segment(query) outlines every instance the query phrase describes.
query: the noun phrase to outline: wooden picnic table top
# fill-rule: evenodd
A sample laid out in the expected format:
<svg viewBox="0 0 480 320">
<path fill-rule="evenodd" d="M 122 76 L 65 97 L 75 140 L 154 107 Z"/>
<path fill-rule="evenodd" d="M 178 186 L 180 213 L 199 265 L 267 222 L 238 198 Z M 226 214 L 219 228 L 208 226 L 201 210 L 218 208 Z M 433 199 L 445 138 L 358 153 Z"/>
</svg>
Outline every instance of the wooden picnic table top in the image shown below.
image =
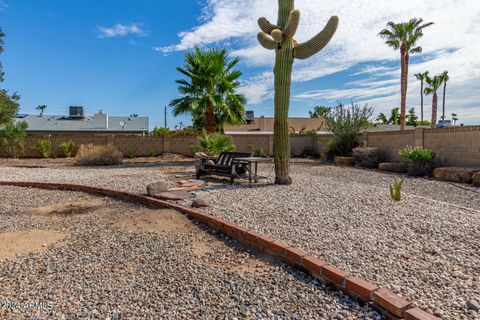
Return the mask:
<svg viewBox="0 0 480 320">
<path fill-rule="evenodd" d="M 243 162 L 252 163 L 269 162 L 273 161 L 273 158 L 255 157 L 239 157 L 241 158 L 236 158 L 232 161 L 237 162 Z"/>
</svg>

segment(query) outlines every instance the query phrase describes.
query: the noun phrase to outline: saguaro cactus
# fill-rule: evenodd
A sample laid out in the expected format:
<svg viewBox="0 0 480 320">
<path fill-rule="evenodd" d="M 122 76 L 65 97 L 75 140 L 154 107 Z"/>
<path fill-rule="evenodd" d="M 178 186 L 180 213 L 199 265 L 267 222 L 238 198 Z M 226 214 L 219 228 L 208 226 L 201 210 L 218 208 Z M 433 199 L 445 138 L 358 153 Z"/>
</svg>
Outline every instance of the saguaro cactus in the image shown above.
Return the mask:
<svg viewBox="0 0 480 320">
<path fill-rule="evenodd" d="M 333 36 L 338 26 L 338 17 L 332 16 L 323 30 L 307 42 L 302 43 L 298 43 L 293 39 L 300 21 L 300 12 L 294 9 L 294 0 L 279 0 L 278 21 L 276 26 L 263 17 L 258 20 L 261 31 L 258 35 L 258 40 L 263 47 L 270 50 L 275 50 L 276 54 L 274 73 L 275 97 L 274 144 L 276 184 L 292 184 L 289 174 L 290 148 L 289 144 L 288 121 L 288 114 L 290 99 L 291 76 L 294 59 L 306 59 L 317 53 L 325 47 Z"/>
</svg>

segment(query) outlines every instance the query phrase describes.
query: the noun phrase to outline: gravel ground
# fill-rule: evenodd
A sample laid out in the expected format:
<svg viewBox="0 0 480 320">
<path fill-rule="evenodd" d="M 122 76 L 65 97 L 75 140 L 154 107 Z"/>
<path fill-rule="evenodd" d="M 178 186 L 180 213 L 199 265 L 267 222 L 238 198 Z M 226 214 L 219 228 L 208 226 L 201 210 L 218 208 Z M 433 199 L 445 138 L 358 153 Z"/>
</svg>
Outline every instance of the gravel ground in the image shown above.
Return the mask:
<svg viewBox="0 0 480 320">
<path fill-rule="evenodd" d="M 215 205 L 205 211 L 294 245 L 344 269 L 394 291 L 414 302 L 418 306 L 445 319 L 480 319 L 480 312 L 467 307 L 467 301 L 480 301 L 480 211 L 466 210 L 448 204 L 416 198 L 413 194 L 480 210 L 480 197 L 478 188 L 423 179 L 407 179 L 404 186 L 405 195 L 403 201 L 396 203 L 389 199 L 388 184 L 392 179 L 392 175 L 360 169 L 303 163 L 292 166 L 293 186 L 273 186 L 265 183 L 254 186 L 228 186 L 203 194 L 213 199 Z M 263 165 L 263 175 L 269 175 L 271 168 Z"/>
<path fill-rule="evenodd" d="M 0 235 L 27 230 L 56 230 L 69 235 L 60 243 L 45 247 L 43 251 L 7 260 L 0 260 L 0 319 L 34 318 L 39 319 L 55 318 L 60 319 L 73 318 L 106 319 L 142 318 L 227 319 L 245 318 L 270 319 L 278 318 L 313 319 L 381 319 L 377 313 L 368 308 L 360 306 L 339 292 L 332 292 L 307 276 L 286 266 L 267 261 L 250 253 L 229 240 L 205 230 L 202 225 L 196 225 L 180 214 L 169 210 L 154 210 L 113 200 L 78 193 L 7 187 L 0 187 L 2 198 L 0 209 Z M 24 307 L 23 303 L 40 303 L 37 309 Z M 81 183 L 77 179 L 79 174 L 70 179 Z"/>
<path fill-rule="evenodd" d="M 480 319 L 480 312 L 469 309 L 467 302 L 474 301 L 480 302 L 480 218 L 480 193 L 480 189 L 463 185 L 424 179 L 407 179 L 404 186 L 404 200 L 398 203 L 392 202 L 388 195 L 388 184 L 394 176 L 374 171 L 324 165 L 314 161 L 303 161 L 292 166 L 293 186 L 270 186 L 272 168 L 268 165 L 260 166 L 261 175 L 270 176 L 269 181 L 253 187 L 242 185 L 231 186 L 227 184 L 213 187 L 207 190 L 215 205 L 205 211 L 299 247 L 327 261 L 394 291 L 411 300 L 418 306 L 447 319 Z M 129 166 L 110 168 L 82 168 L 66 167 L 37 169 L 0 167 L 0 180 L 20 180 L 82 183 L 136 192 L 144 192 L 146 183 L 161 180 L 173 183 L 174 171 L 162 166 L 152 165 L 147 167 Z M 190 162 L 176 167 L 180 171 L 193 168 Z M 454 204 L 475 209 L 469 211 L 449 204 Z M 413 195 L 421 196 L 438 201 L 420 199 Z"/>
</svg>

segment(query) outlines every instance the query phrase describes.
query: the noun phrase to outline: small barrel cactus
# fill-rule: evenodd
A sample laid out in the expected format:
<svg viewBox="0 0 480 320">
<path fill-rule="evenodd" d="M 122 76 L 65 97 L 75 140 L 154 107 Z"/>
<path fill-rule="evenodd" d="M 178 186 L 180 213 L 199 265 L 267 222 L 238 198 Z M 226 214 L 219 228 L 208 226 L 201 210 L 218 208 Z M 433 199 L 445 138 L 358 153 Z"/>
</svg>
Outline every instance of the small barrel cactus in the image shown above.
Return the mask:
<svg viewBox="0 0 480 320">
<path fill-rule="evenodd" d="M 400 179 L 396 176 L 394 176 L 394 182 L 390 184 L 390 196 L 392 200 L 396 201 L 400 201 L 401 199 L 401 189 L 405 179 L 403 178 Z"/>
</svg>

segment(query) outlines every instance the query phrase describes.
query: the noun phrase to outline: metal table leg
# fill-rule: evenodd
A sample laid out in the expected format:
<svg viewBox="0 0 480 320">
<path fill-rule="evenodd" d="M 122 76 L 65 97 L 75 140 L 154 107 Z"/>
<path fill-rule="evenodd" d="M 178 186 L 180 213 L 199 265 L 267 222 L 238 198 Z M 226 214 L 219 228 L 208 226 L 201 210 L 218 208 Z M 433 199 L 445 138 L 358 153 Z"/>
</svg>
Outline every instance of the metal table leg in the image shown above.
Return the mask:
<svg viewBox="0 0 480 320">
<path fill-rule="evenodd" d="M 254 182 L 257 183 L 258 181 L 258 164 L 259 163 L 255 162 L 255 171 Z"/>
<path fill-rule="evenodd" d="M 249 162 L 249 184 L 253 183 L 252 182 L 252 164 L 253 163 Z"/>
</svg>

